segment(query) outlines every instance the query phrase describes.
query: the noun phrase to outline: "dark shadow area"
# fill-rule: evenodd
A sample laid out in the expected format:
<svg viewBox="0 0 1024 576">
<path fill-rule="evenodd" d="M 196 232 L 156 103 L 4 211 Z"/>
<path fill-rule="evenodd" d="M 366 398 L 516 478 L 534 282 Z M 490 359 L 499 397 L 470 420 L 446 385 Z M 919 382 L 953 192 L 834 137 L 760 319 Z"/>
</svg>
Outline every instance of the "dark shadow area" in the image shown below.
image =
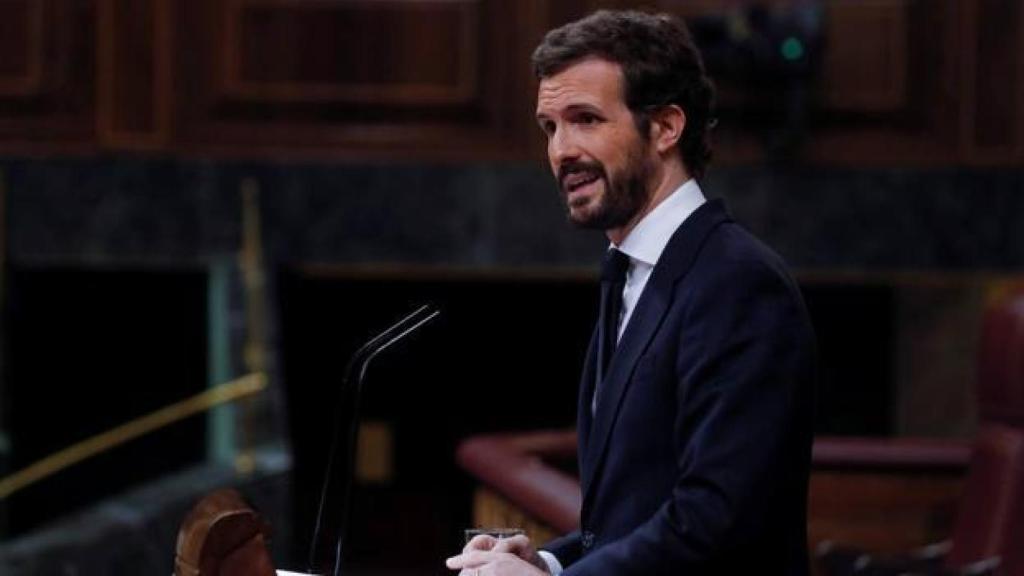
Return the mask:
<svg viewBox="0 0 1024 576">
<path fill-rule="evenodd" d="M 206 272 L 197 271 L 100 270 L 80 268 L 41 268 L 12 266 L 7 268 L 6 333 L 7 428 L 14 448 L 10 467 L 15 470 L 84 439 L 206 389 Z M 134 441 L 72 467 L 15 494 L 6 501 L 9 535 L 19 535 L 75 510 L 205 459 L 205 420 L 193 418 Z"/>
<path fill-rule="evenodd" d="M 371 368 L 364 393 L 362 419 L 383 422 L 393 430 L 393 478 L 381 483 L 356 485 L 346 555 L 349 564 L 430 570 L 460 545 L 462 529 L 470 525 L 471 482 L 456 466 L 452 456 L 459 441 L 474 434 L 572 427 L 575 419 L 577 382 L 596 307 L 596 286 L 588 279 L 494 277 L 443 273 L 358 275 L 339 268 L 337 273 L 284 268 L 279 277 L 284 370 L 294 461 L 294 560 L 304 563 L 333 425 L 334 404 L 348 357 L 364 340 L 424 302 L 440 307 L 443 317 L 406 342 L 384 353 Z M 892 429 L 888 414 L 876 409 L 887 402 L 893 382 L 889 357 L 892 287 L 812 283 L 803 287 L 819 334 L 822 377 L 818 429 L 829 434 L 882 435 Z"/>
</svg>

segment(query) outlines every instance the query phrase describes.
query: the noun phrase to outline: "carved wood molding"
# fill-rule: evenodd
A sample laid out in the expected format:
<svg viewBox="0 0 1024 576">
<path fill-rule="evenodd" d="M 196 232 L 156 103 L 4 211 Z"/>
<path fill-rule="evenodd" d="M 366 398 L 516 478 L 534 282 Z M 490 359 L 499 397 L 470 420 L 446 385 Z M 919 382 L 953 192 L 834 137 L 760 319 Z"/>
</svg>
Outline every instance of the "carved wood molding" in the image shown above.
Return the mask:
<svg viewBox="0 0 1024 576">
<path fill-rule="evenodd" d="M 975 0 L 958 3 L 961 56 L 960 65 L 961 88 L 964 104 L 960 117 L 961 139 L 961 154 L 969 163 L 981 165 L 1006 164 L 1024 161 L 1024 113 L 1020 104 L 1024 101 L 1024 7 L 1018 2 L 1006 2 L 998 0 Z"/>
<path fill-rule="evenodd" d="M 417 106 L 439 104 L 470 104 L 479 94 L 480 0 L 438 0 L 423 2 L 404 0 L 358 0 L 336 1 L 312 0 L 227 0 L 223 5 L 223 50 L 222 94 L 231 99 L 278 103 L 338 103 Z M 262 26 L 276 19 L 289 20 L 300 30 L 334 23 L 339 32 L 335 47 L 344 52 L 365 53 L 370 68 L 381 64 L 373 59 L 373 53 L 392 52 L 390 60 L 384 66 L 383 73 L 399 72 L 398 77 L 373 79 L 360 76 L 358 71 L 348 79 L 344 69 L 327 70 L 333 77 L 283 79 L 270 77 L 259 79 L 248 73 L 262 64 L 259 54 L 248 54 L 246 47 L 265 42 L 273 45 L 275 38 L 254 38 Z M 433 79 L 401 78 L 424 64 L 418 52 L 440 43 L 453 48 L 453 79 Z M 345 38 L 359 25 L 370 28 L 354 38 Z M 453 20 L 455 24 L 447 27 L 437 25 L 444 19 Z M 383 34 L 389 27 L 399 28 L 392 35 Z M 397 42 L 404 36 L 414 38 L 415 42 Z M 286 34 L 296 30 L 277 30 Z"/>
<path fill-rule="evenodd" d="M 227 156 L 265 155 L 324 159 L 519 160 L 541 157 L 544 146 L 531 121 L 536 85 L 529 69 L 529 54 L 547 30 L 599 8 L 639 7 L 635 0 L 61 0 L 0 0 L 0 152 L 116 149 Z M 815 164 L 873 166 L 1016 165 L 1024 157 L 1024 4 L 1000 0 L 819 0 L 822 17 L 821 73 L 806 86 L 812 110 L 802 123 L 798 161 Z M 766 133 L 757 121 L 776 122 L 774 110 L 757 108 L 772 97 L 742 78 L 738 82 L 719 81 L 723 119 L 715 138 L 717 164 L 761 163 L 767 155 Z M 689 19 L 735 15 L 738 6 L 716 0 L 655 0 L 649 4 Z M 770 10 L 793 5 L 787 0 L 764 0 Z"/>
<path fill-rule="evenodd" d="M 97 24 L 98 84 L 97 133 L 102 145 L 115 148 L 158 149 L 170 141 L 170 115 L 172 91 L 172 0 L 99 0 Z"/>
<path fill-rule="evenodd" d="M 834 2 L 828 3 L 828 16 L 825 23 L 827 43 L 824 51 L 822 97 L 822 104 L 826 109 L 881 112 L 898 111 L 907 105 L 908 12 L 909 0 L 864 0 L 856 3 Z"/>
<path fill-rule="evenodd" d="M 94 116 L 95 93 L 94 14 L 95 0 L 0 0 L 0 152 L 22 153 L 91 150 L 95 135 Z"/>
<path fill-rule="evenodd" d="M 13 54 L 21 56 L 20 63 L 7 62 L 0 70 L 0 98 L 20 98 L 36 96 L 40 93 L 43 78 L 44 38 L 44 3 L 40 0 L 0 0 L 0 21 L 5 22 L 0 29 L 6 29 L 7 33 L 0 36 L 0 50 L 9 55 Z M 17 71 L 12 71 L 13 68 L 21 68 Z"/>
<path fill-rule="evenodd" d="M 497 0 L 219 0 L 202 3 L 192 0 L 181 2 L 177 22 L 195 36 L 190 53 L 184 51 L 175 66 L 178 90 L 175 108 L 177 146 L 218 152 L 244 149 L 279 155 L 332 155 L 356 158 L 412 157 L 423 159 L 516 158 L 531 151 L 533 87 L 529 73 L 528 55 L 546 28 L 549 2 L 508 3 Z M 511 61 L 520 65 L 510 72 Z"/>
</svg>

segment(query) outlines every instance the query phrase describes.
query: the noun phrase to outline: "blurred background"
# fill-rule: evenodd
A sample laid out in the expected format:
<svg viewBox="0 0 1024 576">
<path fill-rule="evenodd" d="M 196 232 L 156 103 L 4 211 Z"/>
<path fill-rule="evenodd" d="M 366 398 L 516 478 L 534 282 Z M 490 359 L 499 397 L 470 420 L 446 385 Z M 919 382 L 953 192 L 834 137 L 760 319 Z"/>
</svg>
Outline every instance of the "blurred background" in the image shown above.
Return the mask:
<svg viewBox="0 0 1024 576">
<path fill-rule="evenodd" d="M 149 433 L 0 496 L 0 574 L 166 574 L 172 570 L 177 529 L 194 501 L 219 486 L 238 487 L 273 525 L 276 566 L 299 568 L 304 561 L 346 361 L 359 343 L 424 302 L 440 307 L 441 320 L 378 359 L 365 388 L 347 564 L 364 574 L 442 574 L 441 559 L 460 548 L 479 480 L 455 463 L 459 442 L 479 434 L 573 427 L 578 372 L 597 310 L 596 276 L 603 237 L 567 225 L 533 117 L 536 87 L 528 57 L 546 30 L 601 8 L 643 7 L 679 14 L 689 22 L 720 94 L 714 162 L 703 184 L 706 195 L 724 198 L 738 220 L 782 254 L 795 271 L 814 319 L 822 358 L 816 432 L 822 437 L 885 442 L 914 438 L 945 451 L 936 470 L 911 467 L 896 483 L 866 488 L 891 498 L 883 507 L 861 504 L 848 468 L 833 462 L 812 486 L 812 536 L 903 548 L 946 538 L 953 530 L 980 418 L 977 400 L 985 311 L 1020 287 L 1024 253 L 1024 8 L 1017 0 L 702 0 L 641 2 L 578 0 L 0 0 L 0 479 L 84 439 L 247 374 L 266 373 L 267 388 Z M 860 463 L 873 482 L 884 476 L 880 463 Z M 905 523 L 896 520 L 901 502 L 916 509 Z"/>
</svg>

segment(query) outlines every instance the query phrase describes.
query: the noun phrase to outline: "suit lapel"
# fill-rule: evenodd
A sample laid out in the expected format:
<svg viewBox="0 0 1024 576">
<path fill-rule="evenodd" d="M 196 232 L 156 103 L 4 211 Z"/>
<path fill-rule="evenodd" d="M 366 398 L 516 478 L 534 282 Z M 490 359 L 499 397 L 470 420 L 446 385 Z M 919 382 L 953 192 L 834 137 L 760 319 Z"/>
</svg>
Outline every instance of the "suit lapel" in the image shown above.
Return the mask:
<svg viewBox="0 0 1024 576">
<path fill-rule="evenodd" d="M 586 447 L 588 443 L 589 434 L 593 419 L 590 406 L 591 399 L 594 391 L 596 379 L 596 364 L 598 331 L 595 327 L 592 335 L 583 367 L 579 388 L 579 392 L 577 416 L 578 456 L 580 462 L 581 484 L 585 486 L 588 479 L 584 471 L 585 466 L 581 463 L 584 461 Z"/>
<path fill-rule="evenodd" d="M 717 225 L 730 219 L 721 200 L 708 201 L 699 208 L 676 230 L 662 254 L 640 298 L 610 363 L 606 380 L 602 383 L 596 413 L 590 419 L 590 398 L 594 386 L 596 354 L 593 339 L 585 366 L 579 406 L 581 471 L 581 488 L 583 492 L 583 511 L 587 510 L 595 482 L 607 451 L 607 444 L 625 394 L 630 384 L 637 364 L 663 320 L 674 295 L 673 285 L 689 270 L 705 239 Z"/>
</svg>

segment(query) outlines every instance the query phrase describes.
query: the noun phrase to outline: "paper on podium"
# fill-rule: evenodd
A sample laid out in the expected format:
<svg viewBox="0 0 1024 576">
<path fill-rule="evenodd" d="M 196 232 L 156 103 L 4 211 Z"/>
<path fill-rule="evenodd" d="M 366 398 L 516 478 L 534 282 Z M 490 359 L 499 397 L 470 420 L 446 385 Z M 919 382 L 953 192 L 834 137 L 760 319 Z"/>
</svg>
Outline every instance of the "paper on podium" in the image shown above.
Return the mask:
<svg viewBox="0 0 1024 576">
<path fill-rule="evenodd" d="M 293 571 L 277 570 L 276 572 L 278 576 L 317 576 L 308 573 L 294 572 Z"/>
</svg>

